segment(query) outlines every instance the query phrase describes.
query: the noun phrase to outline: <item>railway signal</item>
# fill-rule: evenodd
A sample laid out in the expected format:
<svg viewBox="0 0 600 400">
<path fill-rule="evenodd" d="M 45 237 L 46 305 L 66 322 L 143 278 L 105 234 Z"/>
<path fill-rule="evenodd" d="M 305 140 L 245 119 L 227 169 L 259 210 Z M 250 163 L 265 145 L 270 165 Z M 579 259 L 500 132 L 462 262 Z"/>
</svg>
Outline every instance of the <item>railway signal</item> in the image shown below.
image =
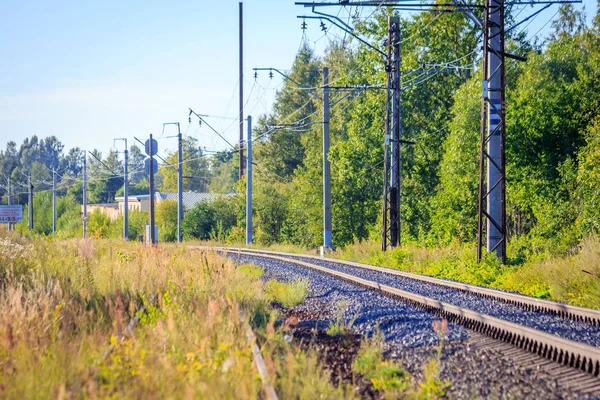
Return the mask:
<svg viewBox="0 0 600 400">
<path fill-rule="evenodd" d="M 149 187 L 150 203 L 150 241 L 153 246 L 157 241 L 155 227 L 155 203 L 154 194 L 155 192 L 154 175 L 158 169 L 158 165 L 157 161 L 154 157 L 158 151 L 158 143 L 153 138 L 151 133 L 148 138 L 150 139 L 145 142 L 145 152 L 149 157 L 145 161 L 146 170 L 149 176 L 150 188 Z"/>
</svg>

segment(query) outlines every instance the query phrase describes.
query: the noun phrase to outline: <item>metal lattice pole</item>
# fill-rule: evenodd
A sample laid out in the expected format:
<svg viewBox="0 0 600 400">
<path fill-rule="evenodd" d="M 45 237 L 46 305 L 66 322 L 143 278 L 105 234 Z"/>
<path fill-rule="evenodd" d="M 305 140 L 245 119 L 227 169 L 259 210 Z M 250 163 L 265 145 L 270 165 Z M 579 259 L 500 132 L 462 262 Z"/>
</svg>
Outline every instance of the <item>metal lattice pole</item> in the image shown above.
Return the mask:
<svg viewBox="0 0 600 400">
<path fill-rule="evenodd" d="M 481 261 L 483 254 L 483 234 L 485 221 L 486 247 L 488 252 L 494 252 L 505 264 L 506 260 L 507 226 L 506 221 L 506 187 L 505 164 L 505 128 L 506 124 L 505 105 L 505 63 L 504 40 L 504 0 L 486 0 L 484 11 L 483 84 L 481 119 L 480 156 L 480 165 L 478 211 L 478 261 Z"/>
<path fill-rule="evenodd" d="M 382 250 L 386 251 L 388 247 L 395 247 L 400 245 L 401 241 L 400 195 L 401 183 L 401 101 L 400 96 L 401 92 L 400 79 L 401 60 L 400 41 L 400 17 L 390 17 L 388 35 L 388 52 L 386 68 L 388 76 L 386 111 L 386 133 L 384 157 L 384 188 L 383 211 L 382 240 Z"/>
</svg>

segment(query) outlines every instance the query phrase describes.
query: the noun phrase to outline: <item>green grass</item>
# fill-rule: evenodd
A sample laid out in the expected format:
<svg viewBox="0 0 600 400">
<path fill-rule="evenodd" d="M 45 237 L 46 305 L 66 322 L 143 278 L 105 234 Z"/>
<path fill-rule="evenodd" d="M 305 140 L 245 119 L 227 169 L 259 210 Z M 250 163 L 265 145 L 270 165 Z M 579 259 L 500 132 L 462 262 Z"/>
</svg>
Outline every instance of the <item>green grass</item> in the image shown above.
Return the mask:
<svg viewBox="0 0 600 400">
<path fill-rule="evenodd" d="M 357 373 L 361 374 L 363 378 L 372 381 L 374 389 L 395 392 L 397 396 L 400 392 L 404 392 L 409 386 L 409 374 L 402 368 L 392 362 L 383 359 L 383 344 L 381 340 L 375 339 L 364 341 L 353 365 L 353 370 Z"/>
<path fill-rule="evenodd" d="M 476 261 L 475 247 L 471 244 L 457 244 L 445 247 L 432 248 L 410 244 L 384 253 L 379 250 L 379 244 L 371 242 L 363 242 L 349 246 L 333 255 L 337 258 L 397 269 L 409 272 L 512 291 L 539 298 L 549 299 L 583 307 L 600 308 L 600 238 L 591 237 L 583 240 L 579 246 L 567 255 L 559 256 L 552 254 L 538 254 L 529 252 L 520 264 L 513 260 L 507 265 L 502 265 L 494 256 L 488 255 L 479 265 Z M 518 254 L 518 244 L 516 240 L 509 248 L 509 254 Z M 591 275 L 581 271 L 587 270 Z"/>
<path fill-rule="evenodd" d="M 286 283 L 273 280 L 266 282 L 265 287 L 265 292 L 267 297 L 282 304 L 286 308 L 294 307 L 304 301 L 308 293 L 308 281 L 304 279 Z"/>
<path fill-rule="evenodd" d="M 246 276 L 251 279 L 258 279 L 262 277 L 264 273 L 264 269 L 260 267 L 253 264 L 245 264 L 238 267 L 238 270 Z"/>
</svg>

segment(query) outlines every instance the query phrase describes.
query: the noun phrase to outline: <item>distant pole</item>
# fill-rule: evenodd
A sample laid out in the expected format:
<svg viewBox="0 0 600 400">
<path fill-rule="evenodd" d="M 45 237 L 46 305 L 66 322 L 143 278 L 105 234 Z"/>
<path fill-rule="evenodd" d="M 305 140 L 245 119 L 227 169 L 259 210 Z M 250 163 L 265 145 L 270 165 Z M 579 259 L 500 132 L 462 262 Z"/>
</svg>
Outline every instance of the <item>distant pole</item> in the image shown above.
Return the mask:
<svg viewBox="0 0 600 400">
<path fill-rule="evenodd" d="M 123 239 L 128 241 L 128 225 L 129 227 L 128 219 L 128 215 L 129 207 L 128 209 L 129 186 L 128 153 L 128 149 L 127 138 L 117 138 L 113 141 L 123 140 L 125 145 L 124 156 L 124 205 L 123 214 L 124 218 L 123 229 Z"/>
<path fill-rule="evenodd" d="M 8 180 L 8 190 L 7 203 L 8 205 L 12 205 L 11 179 L 9 175 Z M 12 223 L 9 222 L 8 225 L 8 231 L 10 232 L 12 229 Z"/>
<path fill-rule="evenodd" d="M 34 215 L 33 194 L 33 186 L 31 177 L 31 173 L 29 173 L 28 176 L 28 227 L 30 231 L 33 230 L 34 224 Z"/>
<path fill-rule="evenodd" d="M 239 147 L 240 145 L 239 154 L 239 174 L 240 180 L 244 175 L 243 169 L 244 167 L 244 158 L 243 153 L 244 147 L 243 138 L 244 140 L 243 119 L 243 72 L 243 2 L 240 1 L 239 6 Z"/>
<path fill-rule="evenodd" d="M 330 115 L 329 92 L 329 72 L 327 67 L 323 67 L 323 72 L 323 197 L 324 219 L 324 240 L 323 244 L 325 249 L 332 248 L 332 233 L 331 210 L 331 188 L 330 184 L 331 180 L 330 173 L 330 163 L 328 159 L 328 156 L 330 144 Z"/>
<path fill-rule="evenodd" d="M 248 115 L 247 120 L 247 159 L 246 174 L 247 178 L 246 185 L 247 185 L 246 190 L 246 244 L 251 244 L 253 240 L 252 237 L 252 212 L 253 208 L 252 201 L 252 117 Z"/>
<path fill-rule="evenodd" d="M 182 243 L 182 231 L 183 209 L 183 152 L 182 135 L 180 129 L 180 125 L 181 124 L 177 123 L 178 133 L 178 207 L 177 230 L 177 237 L 178 243 Z"/>
<path fill-rule="evenodd" d="M 83 238 L 87 240 L 87 225 L 88 221 L 87 212 L 87 151 L 84 151 L 83 168 Z"/>
<path fill-rule="evenodd" d="M 149 191 L 150 195 L 150 233 L 151 243 L 153 246 L 156 242 L 155 233 L 155 211 L 154 188 L 154 171 L 153 160 L 154 160 L 152 148 L 153 138 L 151 133 L 150 135 L 150 147 L 149 156 L 150 160 L 149 167 L 149 175 L 150 187 Z"/>
<path fill-rule="evenodd" d="M 127 141 L 125 138 L 125 146 L 124 157 L 125 161 L 124 168 L 124 223 L 123 238 L 128 241 L 128 227 L 129 223 L 128 218 L 129 217 L 128 213 L 129 209 L 128 207 L 129 187 L 129 183 L 128 160 L 128 154 Z"/>
<path fill-rule="evenodd" d="M 52 197 L 53 215 L 53 219 L 52 232 L 56 234 L 57 226 L 57 210 L 56 189 L 56 169 L 54 166 L 52 171 L 53 177 L 53 182 L 52 193 L 53 199 Z"/>
</svg>

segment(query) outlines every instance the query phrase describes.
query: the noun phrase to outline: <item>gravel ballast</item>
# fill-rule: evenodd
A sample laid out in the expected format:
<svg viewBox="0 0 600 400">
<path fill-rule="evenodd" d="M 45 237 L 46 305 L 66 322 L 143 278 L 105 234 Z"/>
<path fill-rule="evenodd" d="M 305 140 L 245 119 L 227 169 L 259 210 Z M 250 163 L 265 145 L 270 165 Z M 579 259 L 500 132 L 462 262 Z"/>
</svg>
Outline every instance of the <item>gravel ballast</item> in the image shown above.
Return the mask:
<svg viewBox="0 0 600 400">
<path fill-rule="evenodd" d="M 297 256 L 286 256 L 286 257 L 313 264 L 362 278 L 421 295 L 498 318 L 546 332 L 571 340 L 587 344 L 596 347 L 600 347 L 600 326 L 596 326 L 582 322 L 576 321 L 553 314 L 527 310 L 519 306 L 496 300 L 460 290 L 391 274 L 359 268 L 330 261 Z"/>
<path fill-rule="evenodd" d="M 324 329 L 333 321 L 341 316 L 355 334 L 370 336 L 378 331 L 385 338 L 388 357 L 395 359 L 418 379 L 422 379 L 422 367 L 437 353 L 438 337 L 432 328 L 433 322 L 441 319 L 411 305 L 360 287 L 318 271 L 310 270 L 290 263 L 253 256 L 232 254 L 228 256 L 242 263 L 253 263 L 265 269 L 264 280 L 274 279 L 285 282 L 307 279 L 309 284 L 309 295 L 303 303 L 293 308 L 294 314 L 311 316 L 310 320 L 302 321 L 302 325 L 313 324 L 316 329 Z M 530 368 L 525 370 L 492 350 L 480 349 L 470 349 L 468 343 L 469 332 L 459 325 L 449 324 L 449 333 L 443 347 L 440 377 L 451 382 L 450 396 L 454 398 L 520 398 L 543 399 L 582 398 L 556 385 L 555 381 L 544 372 Z"/>
</svg>

